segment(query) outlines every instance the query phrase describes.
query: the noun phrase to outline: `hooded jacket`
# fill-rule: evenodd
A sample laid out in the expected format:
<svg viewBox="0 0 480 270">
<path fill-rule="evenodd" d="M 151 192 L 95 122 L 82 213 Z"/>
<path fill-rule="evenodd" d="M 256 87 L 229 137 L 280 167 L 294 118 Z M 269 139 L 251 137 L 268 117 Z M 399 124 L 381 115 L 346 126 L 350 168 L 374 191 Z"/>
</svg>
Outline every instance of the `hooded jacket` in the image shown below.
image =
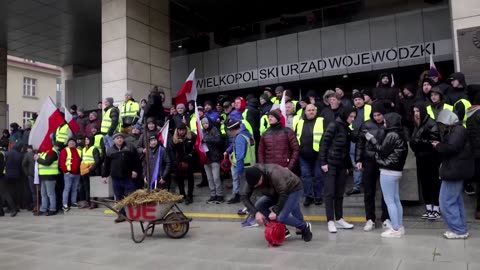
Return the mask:
<svg viewBox="0 0 480 270">
<path fill-rule="evenodd" d="M 246 109 L 248 110 L 247 114 L 246 119 L 251 126 L 254 133 L 254 138 L 259 138 L 260 136 L 259 130 L 261 113 L 258 109 L 259 105 L 258 99 L 254 98 L 250 98 L 247 102 Z"/>
<path fill-rule="evenodd" d="M 298 159 L 299 151 L 299 146 L 294 132 L 291 128 L 283 127 L 279 121 L 277 124 L 270 126 L 260 139 L 258 151 L 258 162 L 260 163 L 277 164 L 283 167 L 287 167 L 291 170 L 294 170 Z"/>
<path fill-rule="evenodd" d="M 441 84 L 438 86 L 433 87 L 431 91 L 429 92 L 435 92 L 441 95 L 441 101 L 437 103 L 434 103 L 430 102 L 430 105 L 432 109 L 432 110 L 436 120 L 438 116 L 438 115 L 444 108 L 445 101 L 446 99 L 445 95 L 445 91 L 447 91 L 448 86 L 445 84 Z"/>
<path fill-rule="evenodd" d="M 359 130 L 358 141 L 356 145 L 356 151 L 355 162 L 363 162 L 367 160 L 371 161 L 375 161 L 375 150 L 373 145 L 371 141 L 367 141 L 365 137 L 365 133 L 368 132 L 372 134 L 375 138 L 377 142 L 381 143 L 385 136 L 385 132 L 384 123 L 378 123 L 373 119 L 373 115 L 375 112 L 379 112 L 385 115 L 385 110 L 381 102 L 375 102 L 372 106 L 372 112 L 369 120 L 363 123 Z"/>
<path fill-rule="evenodd" d="M 412 85 L 405 85 L 404 88 L 408 89 L 413 95 L 409 97 L 405 95 L 401 102 L 399 109 L 400 112 L 399 112 L 402 117 L 402 126 L 408 128 L 409 132 L 413 131 L 414 127 L 414 121 L 412 108 L 413 106 L 417 101 L 416 92 L 416 88 Z"/>
<path fill-rule="evenodd" d="M 335 166 L 340 168 L 351 167 L 351 163 L 349 155 L 351 138 L 351 130 L 348 126 L 347 120 L 350 114 L 355 109 L 351 108 L 345 108 L 340 112 L 339 117 L 328 125 L 322 137 L 320 144 L 319 159 L 322 166 L 325 165 Z"/>
<path fill-rule="evenodd" d="M 467 133 L 472 151 L 473 154 L 476 159 L 480 157 L 480 105 L 474 105 L 468 109 L 467 112 L 467 118 L 468 116 L 466 123 L 467 129 Z"/>
<path fill-rule="evenodd" d="M 381 169 L 395 171 L 402 171 L 407 157 L 408 151 L 408 146 L 404 135 L 402 131 L 401 118 L 400 114 L 394 113 L 389 113 L 385 115 L 386 128 L 385 129 L 385 136 L 384 140 L 380 144 L 378 141 L 374 140 L 371 141 L 374 147 L 375 151 L 375 159 L 380 168 Z"/>
<path fill-rule="evenodd" d="M 390 74 L 386 73 L 381 73 L 377 82 L 377 87 L 373 89 L 373 99 L 376 100 L 386 103 L 389 103 L 400 104 L 399 101 L 398 91 L 399 91 L 397 88 L 391 87 L 392 77 Z M 381 79 L 386 76 L 390 79 L 388 84 L 382 84 Z"/>
<path fill-rule="evenodd" d="M 275 200 L 276 204 L 272 207 L 272 211 L 277 214 L 281 212 L 287 202 L 289 194 L 304 189 L 300 178 L 288 169 L 276 164 L 257 164 L 253 166 L 257 168 L 262 172 L 263 182 L 261 186 L 254 188 L 247 184 L 242 185 L 242 188 L 240 192 L 242 202 L 248 209 L 250 214 L 254 216 L 258 211 L 250 199 L 253 193 L 254 189 L 259 191 L 262 194 Z"/>
<path fill-rule="evenodd" d="M 451 80 L 458 80 L 462 86 L 457 88 L 454 88 L 450 86 L 446 92 L 445 92 L 448 99 L 448 102 L 453 105 L 459 100 L 463 98 L 467 100 L 466 90 L 467 86 L 464 74 L 460 72 L 456 72 L 449 76 L 450 81 Z"/>
<path fill-rule="evenodd" d="M 7 179 L 12 179 L 19 180 L 22 176 L 22 162 L 23 156 L 21 152 L 20 153 L 21 148 L 21 144 L 16 144 L 12 149 L 5 153 L 5 168 L 6 172 L 5 175 Z"/>
<path fill-rule="evenodd" d="M 470 147 L 466 130 L 459 122 L 457 115 L 448 110 L 443 110 L 439 115 L 436 121 L 445 127 L 445 131 L 441 134 L 442 138 L 441 142 L 434 147 L 440 155 L 441 160 L 440 175 L 442 181 L 459 181 L 471 178 L 474 174 L 475 166 Z"/>
<path fill-rule="evenodd" d="M 206 164 L 210 164 L 214 162 L 218 163 L 222 160 L 223 156 L 223 151 L 222 147 L 224 146 L 224 143 L 219 131 L 216 127 L 212 125 L 211 121 L 209 119 L 209 125 L 208 129 L 203 129 L 203 140 L 206 144 L 209 150 L 206 154 L 207 158 L 207 160 Z"/>
<path fill-rule="evenodd" d="M 415 153 L 417 158 L 421 157 L 423 158 L 428 157 L 437 156 L 437 153 L 431 143 L 433 141 L 440 141 L 440 135 L 437 123 L 427 114 L 426 105 L 424 102 L 417 102 L 411 109 L 413 115 L 413 108 L 418 108 L 420 113 L 420 125 L 415 127 L 412 134 L 410 142 L 410 146 Z"/>
</svg>

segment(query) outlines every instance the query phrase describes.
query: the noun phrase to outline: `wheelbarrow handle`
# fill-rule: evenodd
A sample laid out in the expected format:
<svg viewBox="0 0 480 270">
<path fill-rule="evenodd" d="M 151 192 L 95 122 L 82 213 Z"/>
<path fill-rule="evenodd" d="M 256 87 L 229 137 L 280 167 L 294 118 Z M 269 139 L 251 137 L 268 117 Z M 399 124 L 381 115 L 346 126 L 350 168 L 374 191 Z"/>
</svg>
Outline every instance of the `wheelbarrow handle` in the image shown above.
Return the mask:
<svg viewBox="0 0 480 270">
<path fill-rule="evenodd" d="M 112 211 L 119 216 L 124 218 L 129 221 L 131 220 L 119 211 L 112 207 L 108 204 L 105 202 L 101 201 L 91 200 L 91 202 L 104 206 L 110 210 Z"/>
</svg>

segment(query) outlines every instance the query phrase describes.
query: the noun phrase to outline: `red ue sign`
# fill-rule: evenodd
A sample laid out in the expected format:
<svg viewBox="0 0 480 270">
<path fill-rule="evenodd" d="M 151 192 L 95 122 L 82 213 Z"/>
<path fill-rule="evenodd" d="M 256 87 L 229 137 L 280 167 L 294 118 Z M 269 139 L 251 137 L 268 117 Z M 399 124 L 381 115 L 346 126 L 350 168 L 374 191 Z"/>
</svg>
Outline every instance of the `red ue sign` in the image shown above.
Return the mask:
<svg viewBox="0 0 480 270">
<path fill-rule="evenodd" d="M 131 205 L 127 207 L 127 216 L 132 220 L 145 220 L 150 221 L 155 220 L 157 219 L 156 214 L 156 204 L 142 204 L 140 205 Z"/>
</svg>

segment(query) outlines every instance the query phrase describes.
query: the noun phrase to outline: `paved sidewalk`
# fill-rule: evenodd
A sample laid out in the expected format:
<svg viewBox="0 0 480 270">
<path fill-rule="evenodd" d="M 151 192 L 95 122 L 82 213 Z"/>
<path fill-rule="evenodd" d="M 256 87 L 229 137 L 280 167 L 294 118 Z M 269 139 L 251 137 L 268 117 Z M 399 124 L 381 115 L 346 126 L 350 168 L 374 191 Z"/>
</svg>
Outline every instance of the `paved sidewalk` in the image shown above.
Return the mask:
<svg viewBox="0 0 480 270">
<path fill-rule="evenodd" d="M 312 242 L 304 243 L 299 236 L 293 236 L 280 247 L 270 249 L 264 240 L 262 228 L 241 229 L 239 222 L 218 222 L 196 221 L 192 222 L 190 231 L 185 238 L 176 240 L 167 238 L 160 226 L 153 238 L 146 239 L 142 244 L 135 244 L 131 241 L 128 223 L 114 224 L 113 217 L 96 216 L 62 215 L 51 217 L 35 217 L 28 213 L 22 212 L 16 218 L 0 217 L 0 269 L 47 270 L 62 269 L 75 270 L 96 269 L 100 270 L 115 269 L 187 269 L 191 270 L 212 269 L 343 269 L 367 270 L 376 269 L 469 270 L 480 270 L 480 223 L 470 223 L 471 237 L 467 240 L 447 240 L 442 238 L 442 222 L 423 222 L 411 221 L 406 224 L 407 235 L 401 239 L 382 239 L 380 235 L 381 229 L 367 233 L 363 232 L 359 222 L 352 231 L 340 231 L 336 234 L 328 234 L 325 222 L 313 222 L 314 237 Z"/>
</svg>

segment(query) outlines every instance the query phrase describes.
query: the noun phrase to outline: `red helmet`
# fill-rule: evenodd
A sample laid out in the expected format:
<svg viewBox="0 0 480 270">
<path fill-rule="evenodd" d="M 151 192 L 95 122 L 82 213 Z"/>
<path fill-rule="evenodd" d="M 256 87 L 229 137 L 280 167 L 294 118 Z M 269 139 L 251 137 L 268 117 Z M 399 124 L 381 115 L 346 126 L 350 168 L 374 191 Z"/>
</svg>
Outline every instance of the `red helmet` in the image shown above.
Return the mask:
<svg viewBox="0 0 480 270">
<path fill-rule="evenodd" d="M 282 244 L 284 242 L 285 238 L 285 225 L 275 221 L 269 221 L 265 226 L 264 234 L 266 240 L 269 244 L 269 246 L 278 246 Z"/>
</svg>

